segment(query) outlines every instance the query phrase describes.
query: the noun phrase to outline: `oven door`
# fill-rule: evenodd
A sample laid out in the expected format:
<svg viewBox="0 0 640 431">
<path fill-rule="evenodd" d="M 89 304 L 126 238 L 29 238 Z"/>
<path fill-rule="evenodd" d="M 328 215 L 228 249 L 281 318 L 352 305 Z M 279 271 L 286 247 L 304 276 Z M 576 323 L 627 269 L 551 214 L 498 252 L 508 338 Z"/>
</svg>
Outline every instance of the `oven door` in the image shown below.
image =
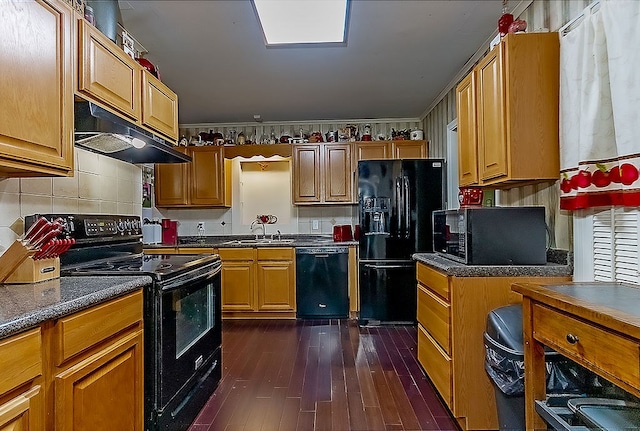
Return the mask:
<svg viewBox="0 0 640 431">
<path fill-rule="evenodd" d="M 148 321 L 153 329 L 152 339 L 154 345 L 145 352 L 149 366 L 153 361 L 154 373 L 153 391 L 155 398 L 155 408 L 159 416 L 171 414 L 172 420 L 176 421 L 181 409 L 186 407 L 192 398 L 207 399 L 216 387 L 220 377 L 221 315 L 220 290 L 220 271 L 219 266 L 215 271 L 199 275 L 195 278 L 185 277 L 180 280 L 173 280 L 154 288 L 153 312 Z"/>
</svg>

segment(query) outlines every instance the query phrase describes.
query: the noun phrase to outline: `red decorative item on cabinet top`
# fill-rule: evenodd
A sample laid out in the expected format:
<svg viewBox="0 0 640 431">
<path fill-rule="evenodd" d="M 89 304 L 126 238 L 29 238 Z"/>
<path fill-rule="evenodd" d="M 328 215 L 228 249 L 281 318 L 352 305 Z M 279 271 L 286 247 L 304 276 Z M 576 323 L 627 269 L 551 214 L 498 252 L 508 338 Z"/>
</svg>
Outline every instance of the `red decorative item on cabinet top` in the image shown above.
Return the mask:
<svg viewBox="0 0 640 431">
<path fill-rule="evenodd" d="M 507 0 L 503 0 L 502 14 L 498 21 L 498 30 L 501 36 L 506 35 L 509 31 L 509 26 L 513 23 L 514 19 L 513 15 L 507 12 Z"/>
</svg>

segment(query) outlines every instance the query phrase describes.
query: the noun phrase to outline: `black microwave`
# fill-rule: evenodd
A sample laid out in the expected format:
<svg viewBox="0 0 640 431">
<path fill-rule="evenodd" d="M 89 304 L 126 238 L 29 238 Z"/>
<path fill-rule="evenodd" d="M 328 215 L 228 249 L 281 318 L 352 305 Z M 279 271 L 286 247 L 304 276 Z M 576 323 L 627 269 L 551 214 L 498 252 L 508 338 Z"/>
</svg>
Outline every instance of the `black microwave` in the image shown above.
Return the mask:
<svg viewBox="0 0 640 431">
<path fill-rule="evenodd" d="M 547 233 L 544 207 L 470 207 L 453 210 L 433 211 L 433 240 L 434 252 L 450 259 L 470 265 L 546 265 Z"/>
</svg>

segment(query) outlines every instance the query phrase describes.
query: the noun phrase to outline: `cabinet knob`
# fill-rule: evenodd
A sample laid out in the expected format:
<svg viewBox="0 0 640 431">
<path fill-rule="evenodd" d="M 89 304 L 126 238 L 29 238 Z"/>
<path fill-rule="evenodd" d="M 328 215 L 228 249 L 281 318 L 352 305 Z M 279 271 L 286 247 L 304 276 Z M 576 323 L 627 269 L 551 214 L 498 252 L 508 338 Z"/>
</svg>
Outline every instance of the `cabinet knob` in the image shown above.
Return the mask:
<svg viewBox="0 0 640 431">
<path fill-rule="evenodd" d="M 579 340 L 578 336 L 570 333 L 566 336 L 567 343 L 568 342 L 571 344 L 576 344 Z"/>
</svg>

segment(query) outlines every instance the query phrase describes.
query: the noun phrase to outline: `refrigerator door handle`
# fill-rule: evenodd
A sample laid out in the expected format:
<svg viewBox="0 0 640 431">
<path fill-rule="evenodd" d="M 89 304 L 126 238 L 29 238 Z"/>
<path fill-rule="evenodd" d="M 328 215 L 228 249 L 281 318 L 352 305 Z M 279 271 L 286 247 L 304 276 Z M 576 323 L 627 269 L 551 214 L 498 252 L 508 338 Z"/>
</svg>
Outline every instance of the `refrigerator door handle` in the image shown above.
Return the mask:
<svg viewBox="0 0 640 431">
<path fill-rule="evenodd" d="M 409 179 L 407 176 L 403 176 L 403 195 L 404 213 L 404 217 L 405 229 L 404 234 L 405 238 L 410 238 L 410 207 L 411 209 L 410 202 L 410 198 Z"/>
<path fill-rule="evenodd" d="M 402 214 L 403 208 L 404 210 L 403 203 L 404 199 L 403 194 L 403 190 L 402 181 L 401 177 L 397 177 L 395 181 L 396 192 L 395 197 L 396 202 L 395 206 L 397 211 L 397 229 L 396 231 L 398 236 L 403 236 L 404 234 L 402 226 L 403 215 Z"/>
</svg>

